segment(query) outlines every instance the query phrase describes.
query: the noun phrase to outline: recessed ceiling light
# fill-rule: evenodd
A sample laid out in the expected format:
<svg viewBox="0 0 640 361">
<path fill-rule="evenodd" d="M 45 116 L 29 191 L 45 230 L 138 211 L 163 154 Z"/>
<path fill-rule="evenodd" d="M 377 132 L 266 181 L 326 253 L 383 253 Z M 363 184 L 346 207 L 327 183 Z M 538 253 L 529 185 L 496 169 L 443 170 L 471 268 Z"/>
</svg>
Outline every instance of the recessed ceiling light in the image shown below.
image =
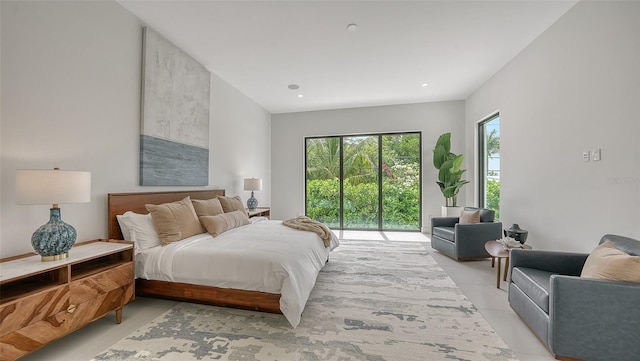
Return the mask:
<svg viewBox="0 0 640 361">
<path fill-rule="evenodd" d="M 420 85 L 423 87 L 426 87 L 430 85 L 428 83 L 424 83 Z"/>
<path fill-rule="evenodd" d="M 347 28 L 348 31 L 353 32 L 357 30 L 358 29 L 358 25 L 354 23 L 350 23 L 352 24 L 348 24 L 346 28 Z"/>
<path fill-rule="evenodd" d="M 298 98 L 302 98 L 304 96 L 302 94 L 298 94 L 297 96 Z"/>
<path fill-rule="evenodd" d="M 294 90 L 299 89 L 299 85 L 295 84 L 292 84 L 288 85 L 288 87 L 289 89 Z"/>
</svg>

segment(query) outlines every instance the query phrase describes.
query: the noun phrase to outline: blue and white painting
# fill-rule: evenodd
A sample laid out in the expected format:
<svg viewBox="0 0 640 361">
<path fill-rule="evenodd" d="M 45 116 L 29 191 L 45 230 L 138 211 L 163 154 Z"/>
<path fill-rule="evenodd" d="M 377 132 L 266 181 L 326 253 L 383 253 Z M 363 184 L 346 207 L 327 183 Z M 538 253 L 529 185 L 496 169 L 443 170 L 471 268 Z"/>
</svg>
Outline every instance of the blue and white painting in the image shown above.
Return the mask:
<svg viewBox="0 0 640 361">
<path fill-rule="evenodd" d="M 204 186 L 208 185 L 209 141 L 210 74 L 206 68 L 152 29 L 146 26 L 143 30 L 143 68 L 140 184 L 144 186 Z"/>
</svg>

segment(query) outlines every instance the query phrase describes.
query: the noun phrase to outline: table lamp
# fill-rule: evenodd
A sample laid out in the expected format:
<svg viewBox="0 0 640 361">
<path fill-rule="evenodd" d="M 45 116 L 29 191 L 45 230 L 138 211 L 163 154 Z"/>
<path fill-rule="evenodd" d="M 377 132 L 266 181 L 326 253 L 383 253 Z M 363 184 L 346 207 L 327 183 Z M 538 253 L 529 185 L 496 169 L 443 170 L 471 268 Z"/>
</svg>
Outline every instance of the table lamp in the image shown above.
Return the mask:
<svg viewBox="0 0 640 361">
<path fill-rule="evenodd" d="M 16 204 L 39 205 L 52 204 L 49 222 L 43 225 L 33 233 L 31 241 L 35 252 L 41 255 L 41 261 L 53 261 L 67 258 L 69 249 L 74 245 L 77 235 L 75 228 L 61 220 L 61 211 L 57 204 L 68 203 L 85 203 L 90 201 L 91 191 L 91 173 L 78 171 L 63 171 L 56 168 L 52 170 L 16 170 Z"/>
<path fill-rule="evenodd" d="M 251 191 L 251 197 L 247 201 L 247 208 L 253 210 L 257 208 L 258 204 L 258 200 L 254 196 L 254 191 L 260 191 L 262 188 L 262 179 L 250 178 L 246 178 L 244 181 L 244 191 Z"/>
</svg>

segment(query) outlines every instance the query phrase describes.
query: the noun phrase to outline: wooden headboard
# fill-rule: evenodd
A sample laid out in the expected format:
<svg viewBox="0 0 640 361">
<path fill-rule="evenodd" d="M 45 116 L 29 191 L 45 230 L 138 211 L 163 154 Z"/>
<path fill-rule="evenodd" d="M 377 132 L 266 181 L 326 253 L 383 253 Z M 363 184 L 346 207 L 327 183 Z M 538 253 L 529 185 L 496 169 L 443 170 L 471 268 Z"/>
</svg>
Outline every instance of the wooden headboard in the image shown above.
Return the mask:
<svg viewBox="0 0 640 361">
<path fill-rule="evenodd" d="M 209 199 L 225 195 L 225 190 L 199 190 L 185 191 L 151 192 L 121 193 L 108 193 L 108 233 L 109 239 L 116 239 L 121 240 L 123 237 L 116 216 L 123 214 L 127 211 L 143 214 L 147 214 L 148 212 L 145 207 L 146 204 L 159 204 L 177 201 L 189 196 L 193 199 Z"/>
</svg>

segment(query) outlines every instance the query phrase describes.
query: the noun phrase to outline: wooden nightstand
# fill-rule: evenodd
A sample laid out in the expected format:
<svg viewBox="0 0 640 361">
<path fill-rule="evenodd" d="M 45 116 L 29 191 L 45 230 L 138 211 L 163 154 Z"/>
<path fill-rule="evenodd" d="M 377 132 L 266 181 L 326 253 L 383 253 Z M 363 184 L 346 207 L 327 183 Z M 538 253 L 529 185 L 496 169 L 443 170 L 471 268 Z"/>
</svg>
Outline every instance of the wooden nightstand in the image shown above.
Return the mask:
<svg viewBox="0 0 640 361">
<path fill-rule="evenodd" d="M 88 324 L 112 311 L 116 311 L 116 322 L 120 323 L 122 319 L 122 307 L 134 299 L 134 251 L 132 242 L 104 240 L 97 240 L 76 244 L 69 252 L 69 257 L 63 260 L 47 262 L 42 262 L 39 255 L 29 254 L 0 260 L 0 360 L 14 360 Z"/>
<path fill-rule="evenodd" d="M 256 207 L 258 208 L 251 210 L 249 209 L 245 209 L 249 217 L 249 218 L 256 217 L 265 217 L 270 219 L 270 207 Z"/>
</svg>

